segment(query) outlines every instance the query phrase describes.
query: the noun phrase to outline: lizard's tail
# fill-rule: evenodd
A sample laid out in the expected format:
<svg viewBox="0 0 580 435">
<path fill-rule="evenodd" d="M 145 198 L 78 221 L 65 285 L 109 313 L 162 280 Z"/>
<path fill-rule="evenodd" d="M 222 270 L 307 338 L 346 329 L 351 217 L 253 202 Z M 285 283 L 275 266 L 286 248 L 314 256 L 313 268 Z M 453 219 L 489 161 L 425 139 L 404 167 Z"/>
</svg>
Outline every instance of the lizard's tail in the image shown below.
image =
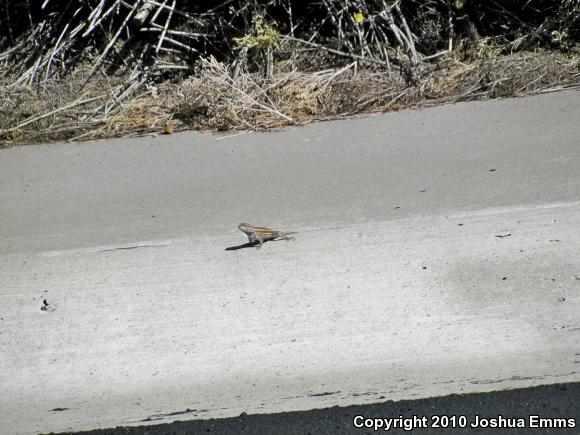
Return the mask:
<svg viewBox="0 0 580 435">
<path fill-rule="evenodd" d="M 298 233 L 297 232 L 289 231 L 288 232 L 284 231 L 281 231 L 277 234 L 279 234 L 279 237 L 284 238 L 282 239 L 289 240 L 294 239 L 294 237 L 289 237 L 289 235 L 294 234 Z"/>
</svg>

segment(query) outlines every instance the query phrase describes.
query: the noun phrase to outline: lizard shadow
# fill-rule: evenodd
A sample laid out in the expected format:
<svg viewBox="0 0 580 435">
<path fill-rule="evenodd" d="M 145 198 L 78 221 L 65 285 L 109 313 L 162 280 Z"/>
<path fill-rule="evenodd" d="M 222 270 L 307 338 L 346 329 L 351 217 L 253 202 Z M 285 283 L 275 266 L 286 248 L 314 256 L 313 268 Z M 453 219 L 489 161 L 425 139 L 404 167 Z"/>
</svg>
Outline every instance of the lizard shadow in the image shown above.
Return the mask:
<svg viewBox="0 0 580 435">
<path fill-rule="evenodd" d="M 225 248 L 226 251 L 230 251 L 242 249 L 247 248 L 255 248 L 258 244 L 258 242 L 249 242 L 241 245 L 233 246 Z M 264 240 L 263 243 L 264 244 L 268 243 L 269 242 L 273 240 Z"/>
</svg>

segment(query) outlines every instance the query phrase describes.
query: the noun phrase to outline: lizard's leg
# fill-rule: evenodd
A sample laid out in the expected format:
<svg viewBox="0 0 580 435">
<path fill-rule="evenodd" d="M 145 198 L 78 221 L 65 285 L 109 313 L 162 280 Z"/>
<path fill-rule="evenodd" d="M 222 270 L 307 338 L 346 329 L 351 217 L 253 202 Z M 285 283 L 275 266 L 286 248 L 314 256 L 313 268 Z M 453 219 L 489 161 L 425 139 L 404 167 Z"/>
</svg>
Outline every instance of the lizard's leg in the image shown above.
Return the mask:
<svg viewBox="0 0 580 435">
<path fill-rule="evenodd" d="M 258 249 L 260 249 L 262 247 L 263 243 L 263 238 L 256 236 L 255 238 L 258 242 L 257 250 Z"/>
</svg>

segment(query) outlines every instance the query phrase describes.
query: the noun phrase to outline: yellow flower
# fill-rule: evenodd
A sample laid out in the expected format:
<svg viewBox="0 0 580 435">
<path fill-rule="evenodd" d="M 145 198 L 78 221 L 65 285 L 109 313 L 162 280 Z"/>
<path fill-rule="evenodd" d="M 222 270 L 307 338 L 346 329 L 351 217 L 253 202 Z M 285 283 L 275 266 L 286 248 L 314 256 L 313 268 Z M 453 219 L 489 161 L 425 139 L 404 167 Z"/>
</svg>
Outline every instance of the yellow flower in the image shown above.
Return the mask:
<svg viewBox="0 0 580 435">
<path fill-rule="evenodd" d="M 358 24 L 362 23 L 365 19 L 365 16 L 360 12 L 356 12 L 354 15 L 355 20 L 357 24 Z"/>
<path fill-rule="evenodd" d="M 455 9 L 459 10 L 463 8 L 464 4 L 464 1 L 462 0 L 455 0 L 454 3 L 454 5 Z"/>
</svg>

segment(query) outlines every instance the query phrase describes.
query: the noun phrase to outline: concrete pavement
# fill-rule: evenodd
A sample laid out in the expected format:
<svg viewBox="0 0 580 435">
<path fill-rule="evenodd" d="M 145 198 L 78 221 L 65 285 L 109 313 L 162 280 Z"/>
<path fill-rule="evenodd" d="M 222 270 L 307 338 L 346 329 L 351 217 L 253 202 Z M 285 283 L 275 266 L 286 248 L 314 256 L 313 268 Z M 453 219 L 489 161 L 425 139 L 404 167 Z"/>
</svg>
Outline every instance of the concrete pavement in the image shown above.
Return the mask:
<svg viewBox="0 0 580 435">
<path fill-rule="evenodd" d="M 580 147 L 580 93 L 576 91 L 494 102 L 473 103 L 318 124 L 273 133 L 220 136 L 196 133 L 143 139 L 23 147 L 0 151 L 0 347 L 0 427 L 14 433 L 88 429 L 152 421 L 158 422 L 375 402 L 382 397 L 395 400 L 580 380 Z M 299 231 L 294 242 L 267 242 L 262 249 L 224 250 L 248 241 L 235 227 L 241 221 Z"/>
</svg>

